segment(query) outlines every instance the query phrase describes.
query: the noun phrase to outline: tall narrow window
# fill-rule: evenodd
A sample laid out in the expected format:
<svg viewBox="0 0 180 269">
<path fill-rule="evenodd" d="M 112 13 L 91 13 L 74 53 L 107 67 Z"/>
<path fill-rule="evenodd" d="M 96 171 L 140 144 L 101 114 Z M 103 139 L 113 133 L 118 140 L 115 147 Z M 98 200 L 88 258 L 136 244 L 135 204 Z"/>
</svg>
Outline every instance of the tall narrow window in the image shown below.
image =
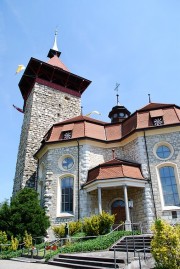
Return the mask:
<svg viewBox="0 0 180 269">
<path fill-rule="evenodd" d="M 73 213 L 73 178 L 71 177 L 66 177 L 61 180 L 61 192 L 62 196 L 61 205 L 61 212 L 64 212 Z"/>
<path fill-rule="evenodd" d="M 174 171 L 174 168 L 171 166 L 164 166 L 166 167 L 162 167 L 159 169 L 161 182 L 163 195 L 164 203 L 165 206 L 180 206 L 180 199 L 178 191 L 176 179 Z"/>
</svg>

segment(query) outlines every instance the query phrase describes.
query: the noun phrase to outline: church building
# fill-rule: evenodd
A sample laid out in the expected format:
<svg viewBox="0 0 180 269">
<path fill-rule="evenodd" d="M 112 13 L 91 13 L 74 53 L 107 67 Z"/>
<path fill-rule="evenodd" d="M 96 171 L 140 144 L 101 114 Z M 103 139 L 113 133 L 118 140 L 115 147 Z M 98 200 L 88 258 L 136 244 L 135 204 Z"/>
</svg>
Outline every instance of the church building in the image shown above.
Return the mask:
<svg viewBox="0 0 180 269">
<path fill-rule="evenodd" d="M 162 218 L 172 223 L 180 221 L 180 107 L 174 104 L 154 103 L 150 102 L 143 107 L 131 114 L 125 106 L 119 104 L 117 95 L 117 105 L 113 107 L 109 114 L 110 122 L 103 122 L 81 114 L 81 96 L 88 87 L 91 81 L 70 72 L 60 59 L 60 53 L 57 46 L 57 35 L 55 35 L 54 46 L 48 53 L 49 61 L 45 62 L 31 58 L 19 83 L 19 87 L 24 101 L 24 117 L 21 134 L 14 183 L 13 194 L 26 186 L 35 188 L 38 192 L 41 205 L 45 208 L 53 226 L 63 222 L 78 220 L 84 217 L 100 213 L 104 211 L 115 214 L 115 223 L 125 222 L 126 224 L 142 222 L 143 231 L 149 231 L 152 222 L 157 218 Z"/>
</svg>

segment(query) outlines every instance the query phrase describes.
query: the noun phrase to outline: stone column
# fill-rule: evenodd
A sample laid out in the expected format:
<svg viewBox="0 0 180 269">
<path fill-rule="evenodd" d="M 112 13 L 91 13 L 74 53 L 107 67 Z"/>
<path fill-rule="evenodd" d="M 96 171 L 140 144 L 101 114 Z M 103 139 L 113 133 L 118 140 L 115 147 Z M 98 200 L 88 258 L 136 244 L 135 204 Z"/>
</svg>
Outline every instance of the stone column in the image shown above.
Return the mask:
<svg viewBox="0 0 180 269">
<path fill-rule="evenodd" d="M 99 214 L 102 214 L 102 202 L 101 193 L 101 189 L 102 188 L 98 187 L 98 208 Z"/>
<path fill-rule="evenodd" d="M 124 191 L 124 195 L 125 207 L 126 216 L 125 227 L 126 230 L 131 230 L 131 226 L 130 215 L 129 209 L 128 198 L 127 187 L 125 184 L 123 187 Z"/>
</svg>

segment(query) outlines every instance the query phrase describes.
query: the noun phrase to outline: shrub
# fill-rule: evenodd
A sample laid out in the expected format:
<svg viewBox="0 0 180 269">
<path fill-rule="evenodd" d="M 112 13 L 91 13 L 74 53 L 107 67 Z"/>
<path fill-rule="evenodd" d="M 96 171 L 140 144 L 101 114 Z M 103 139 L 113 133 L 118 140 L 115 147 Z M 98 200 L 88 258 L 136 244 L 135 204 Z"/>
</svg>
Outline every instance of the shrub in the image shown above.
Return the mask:
<svg viewBox="0 0 180 269">
<path fill-rule="evenodd" d="M 99 235 L 99 216 L 97 215 L 92 215 L 94 216 L 87 218 L 89 217 L 85 218 L 84 217 L 83 230 L 87 236 L 95 236 Z"/>
<path fill-rule="evenodd" d="M 5 231 L 0 231 L 0 244 L 6 244 L 8 240 L 7 237 L 7 235 Z"/>
<path fill-rule="evenodd" d="M 56 237 L 61 238 L 65 237 L 65 224 L 61 224 L 58 226 L 54 226 L 53 229 L 54 233 Z"/>
<path fill-rule="evenodd" d="M 8 242 L 7 235 L 5 231 L 0 231 L 0 244 L 7 244 Z M 6 246 L 1 246 L 1 249 L 6 249 Z"/>
<path fill-rule="evenodd" d="M 110 214 L 103 211 L 102 214 L 98 215 L 93 215 L 93 216 L 88 218 L 84 218 L 83 229 L 87 236 L 92 236 L 103 235 L 109 232 L 111 227 L 114 222 L 115 216 Z"/>
<path fill-rule="evenodd" d="M 17 238 L 15 236 L 15 239 L 12 235 L 11 238 L 11 245 L 10 249 L 13 251 L 16 251 L 18 248 L 19 242 Z"/>
<path fill-rule="evenodd" d="M 101 215 L 99 216 L 100 218 L 99 233 L 101 235 L 108 234 L 106 233 L 110 232 L 110 230 L 112 226 L 114 223 L 115 219 L 115 215 L 111 215 L 103 211 Z"/>
<path fill-rule="evenodd" d="M 164 221 L 160 219 L 157 219 L 152 227 L 152 231 L 154 232 L 154 236 L 151 242 L 152 254 L 156 262 L 157 269 L 158 268 L 167 269 L 171 268 L 172 269 L 178 269 L 180 265 L 180 227 L 178 226 L 174 226 L 174 227 Z"/>
<path fill-rule="evenodd" d="M 82 228 L 82 223 L 79 221 L 73 221 L 68 223 L 69 227 L 69 235 L 71 236 L 79 232 L 81 232 Z"/>
<path fill-rule="evenodd" d="M 24 243 L 26 248 L 28 248 L 32 247 L 32 236 L 31 235 L 26 232 L 28 231 L 25 231 L 25 234 L 23 240 Z"/>
</svg>

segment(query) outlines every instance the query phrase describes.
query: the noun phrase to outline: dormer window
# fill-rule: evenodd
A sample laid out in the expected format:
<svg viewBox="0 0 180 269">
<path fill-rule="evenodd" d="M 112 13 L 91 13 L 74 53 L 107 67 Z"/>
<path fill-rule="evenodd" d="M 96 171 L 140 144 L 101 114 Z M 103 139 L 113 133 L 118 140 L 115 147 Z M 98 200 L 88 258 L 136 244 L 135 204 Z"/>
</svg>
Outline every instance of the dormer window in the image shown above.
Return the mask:
<svg viewBox="0 0 180 269">
<path fill-rule="evenodd" d="M 62 139 L 67 140 L 72 138 L 72 131 L 65 131 L 64 133 L 63 131 L 62 138 Z"/>
<path fill-rule="evenodd" d="M 156 126 L 160 126 L 164 124 L 163 116 L 164 114 L 162 109 L 160 109 L 156 110 L 150 111 L 150 116 L 152 120 L 153 125 Z"/>
<path fill-rule="evenodd" d="M 160 126 L 164 124 L 163 117 L 157 117 L 152 119 L 154 127 L 155 126 Z"/>
</svg>

